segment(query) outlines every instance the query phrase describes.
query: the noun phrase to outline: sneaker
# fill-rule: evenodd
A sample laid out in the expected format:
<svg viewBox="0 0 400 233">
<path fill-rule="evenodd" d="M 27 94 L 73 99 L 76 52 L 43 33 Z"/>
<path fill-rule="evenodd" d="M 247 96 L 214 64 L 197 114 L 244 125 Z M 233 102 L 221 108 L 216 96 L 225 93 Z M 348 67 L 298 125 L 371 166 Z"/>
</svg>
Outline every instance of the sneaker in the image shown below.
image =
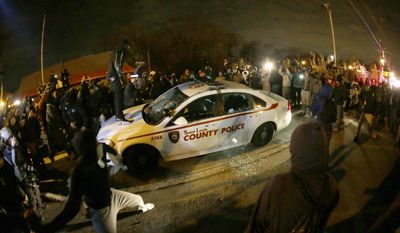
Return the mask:
<svg viewBox="0 0 400 233">
<path fill-rule="evenodd" d="M 115 120 L 121 124 L 122 125 L 126 125 L 131 123 L 132 121 L 127 120 L 127 119 L 115 117 Z"/>
<path fill-rule="evenodd" d="M 143 207 L 139 207 L 139 210 L 143 212 L 143 213 L 148 211 L 154 208 L 156 206 L 152 203 L 145 203 Z"/>
<path fill-rule="evenodd" d="M 123 118 L 115 117 L 115 119 L 118 123 L 119 122 L 126 120 Z"/>
<path fill-rule="evenodd" d="M 123 120 L 118 122 L 120 123 L 118 124 L 123 125 L 127 125 L 131 123 L 131 121 Z"/>
<path fill-rule="evenodd" d="M 357 144 L 361 144 L 359 140 L 358 136 L 356 136 L 353 138 L 353 142 Z"/>
</svg>

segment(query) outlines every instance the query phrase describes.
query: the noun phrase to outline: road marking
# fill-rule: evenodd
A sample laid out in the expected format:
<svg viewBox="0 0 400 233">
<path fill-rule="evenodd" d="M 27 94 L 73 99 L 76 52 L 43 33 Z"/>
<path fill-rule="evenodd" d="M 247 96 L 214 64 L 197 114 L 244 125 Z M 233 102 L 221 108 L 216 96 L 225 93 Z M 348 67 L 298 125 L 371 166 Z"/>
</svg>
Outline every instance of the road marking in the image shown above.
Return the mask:
<svg viewBox="0 0 400 233">
<path fill-rule="evenodd" d="M 62 152 L 64 153 L 61 153 L 57 155 L 54 157 L 54 161 L 56 161 L 62 159 L 69 156 L 68 155 L 66 152 Z M 44 160 L 45 164 L 49 164 L 52 163 L 51 159 L 48 157 L 44 157 Z"/>
</svg>

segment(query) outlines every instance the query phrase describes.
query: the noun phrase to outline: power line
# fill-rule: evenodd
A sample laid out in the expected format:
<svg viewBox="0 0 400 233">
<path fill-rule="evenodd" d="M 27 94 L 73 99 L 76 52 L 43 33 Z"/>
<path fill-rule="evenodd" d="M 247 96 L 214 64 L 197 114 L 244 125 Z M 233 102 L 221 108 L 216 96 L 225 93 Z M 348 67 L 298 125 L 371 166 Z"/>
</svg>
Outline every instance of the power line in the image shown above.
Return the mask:
<svg viewBox="0 0 400 233">
<path fill-rule="evenodd" d="M 353 3 L 352 0 L 348 0 L 348 1 L 352 7 L 356 12 L 359 16 L 363 23 L 366 27 L 371 35 L 374 41 L 378 47 L 380 51 L 383 51 L 383 47 L 382 49 L 380 42 L 377 39 L 370 27 L 364 18 L 356 7 Z"/>
</svg>

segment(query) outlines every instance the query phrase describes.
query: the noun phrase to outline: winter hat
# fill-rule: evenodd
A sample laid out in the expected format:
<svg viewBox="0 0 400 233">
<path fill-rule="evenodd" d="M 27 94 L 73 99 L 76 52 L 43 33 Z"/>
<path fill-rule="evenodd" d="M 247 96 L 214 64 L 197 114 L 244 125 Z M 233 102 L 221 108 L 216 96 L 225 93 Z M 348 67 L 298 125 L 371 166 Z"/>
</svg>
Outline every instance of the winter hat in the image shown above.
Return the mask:
<svg viewBox="0 0 400 233">
<path fill-rule="evenodd" d="M 322 125 L 316 122 L 308 122 L 300 125 L 296 128 L 292 134 L 290 144 L 290 148 L 292 167 L 292 171 L 297 172 L 322 172 L 326 171 L 328 163 L 328 142 L 327 137 Z"/>
</svg>

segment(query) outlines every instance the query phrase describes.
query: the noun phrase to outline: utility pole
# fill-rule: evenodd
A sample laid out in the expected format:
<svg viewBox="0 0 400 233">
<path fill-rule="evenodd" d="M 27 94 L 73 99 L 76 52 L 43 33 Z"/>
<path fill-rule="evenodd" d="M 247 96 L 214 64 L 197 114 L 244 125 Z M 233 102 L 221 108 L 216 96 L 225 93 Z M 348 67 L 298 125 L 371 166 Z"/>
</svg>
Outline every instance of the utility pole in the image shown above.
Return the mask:
<svg viewBox="0 0 400 233">
<path fill-rule="evenodd" d="M 3 107 L 1 106 L 3 103 L 3 97 L 4 93 L 3 84 L 3 73 L 1 69 L 0 72 L 0 80 L 1 86 L 0 101 L 0 107 Z"/>
<path fill-rule="evenodd" d="M 44 33 L 46 17 L 46 14 L 44 14 L 43 22 L 42 26 L 41 43 L 41 73 L 42 85 L 44 85 L 44 71 L 43 58 L 43 54 L 44 38 Z"/>
<path fill-rule="evenodd" d="M 147 52 L 148 66 L 148 71 L 150 75 L 151 70 L 151 66 L 150 53 L 150 49 L 148 49 Z"/>
<path fill-rule="evenodd" d="M 3 87 L 4 89 L 3 84 L 3 74 L 4 76 L 3 70 L 3 66 L 1 62 L 0 63 L 0 83 L 1 87 L 0 94 L 0 108 L 3 106 L 1 106 L 3 103 L 3 97 L 4 91 Z M 0 52 L 1 54 L 1 50 Z"/>
<path fill-rule="evenodd" d="M 332 36 L 333 50 L 333 58 L 334 64 L 336 67 L 336 61 L 337 59 L 336 52 L 335 37 L 333 23 L 332 17 L 331 8 L 329 3 L 323 3 L 322 6 L 327 10 L 330 22 L 331 32 Z"/>
<path fill-rule="evenodd" d="M 383 77 L 385 63 L 386 63 L 385 55 L 383 45 L 383 18 L 373 17 L 378 20 L 379 20 L 379 24 L 377 24 L 379 36 L 380 58 L 380 63 L 379 80 L 377 81 L 382 82 L 383 82 L 384 76 Z"/>
</svg>

